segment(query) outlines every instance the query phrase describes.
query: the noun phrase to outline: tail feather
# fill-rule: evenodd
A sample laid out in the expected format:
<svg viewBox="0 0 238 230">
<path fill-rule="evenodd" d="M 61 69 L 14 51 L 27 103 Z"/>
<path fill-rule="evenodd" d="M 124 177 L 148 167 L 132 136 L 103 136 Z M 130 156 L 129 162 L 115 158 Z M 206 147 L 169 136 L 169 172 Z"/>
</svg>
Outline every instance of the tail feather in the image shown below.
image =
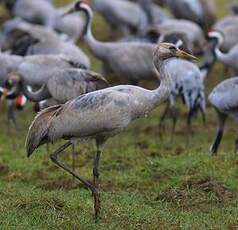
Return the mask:
<svg viewBox="0 0 238 230">
<path fill-rule="evenodd" d="M 61 105 L 56 105 L 47 108 L 38 113 L 29 128 L 28 134 L 26 140 L 26 145 L 25 143 L 27 154 L 29 158 L 36 148 L 37 148 L 41 145 L 46 143 L 49 142 L 48 137 L 48 132 L 49 126 L 54 115 L 58 113 L 61 109 Z"/>
</svg>

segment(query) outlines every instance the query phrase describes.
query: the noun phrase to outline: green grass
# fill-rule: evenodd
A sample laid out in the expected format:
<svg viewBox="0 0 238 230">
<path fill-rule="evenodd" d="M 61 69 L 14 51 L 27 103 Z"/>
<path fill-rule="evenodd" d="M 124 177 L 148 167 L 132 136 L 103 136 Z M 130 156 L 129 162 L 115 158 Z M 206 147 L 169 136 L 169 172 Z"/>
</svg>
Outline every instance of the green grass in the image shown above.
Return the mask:
<svg viewBox="0 0 238 230">
<path fill-rule="evenodd" d="M 27 159 L 24 147 L 24 143 L 27 129 L 34 116 L 30 104 L 24 111 L 17 114 L 22 130 L 19 136 L 12 135 L 8 137 L 5 114 L 5 107 L 1 104 L 0 111 L 1 128 L 0 139 L 0 229 L 238 229 L 238 158 L 233 153 L 233 143 L 236 136 L 236 129 L 232 120 L 228 122 L 218 157 L 210 157 L 208 149 L 214 137 L 216 126 L 215 113 L 209 105 L 207 126 L 203 127 L 200 116 L 193 123 L 194 134 L 187 146 L 186 141 L 186 127 L 185 123 L 186 109 L 181 105 L 180 114 L 180 119 L 173 142 L 170 141 L 170 132 L 171 122 L 167 119 L 163 139 L 160 140 L 157 125 L 159 116 L 164 106 L 159 107 L 146 118 L 136 121 L 124 132 L 109 141 L 102 156 L 100 164 L 102 196 L 102 218 L 97 225 L 93 220 L 93 205 L 91 193 L 73 181 L 71 177 L 52 164 L 44 146 L 36 151 L 31 158 Z M 77 148 L 77 172 L 85 178 L 90 180 L 92 176 L 92 166 L 95 149 L 91 143 L 80 143 Z M 94 30 L 98 38 L 104 40 L 108 39 L 109 29 L 98 15 L 94 21 Z M 222 80 L 220 65 L 218 65 L 207 81 L 207 94 L 217 82 Z M 99 71 L 100 63 L 93 57 L 93 69 Z M 66 151 L 63 160 L 70 164 L 70 151 Z M 51 146 L 51 150 L 56 149 L 63 141 Z M 225 8 L 220 8 L 220 15 L 225 15 Z M 218 1 L 220 7 L 226 1 Z"/>
</svg>

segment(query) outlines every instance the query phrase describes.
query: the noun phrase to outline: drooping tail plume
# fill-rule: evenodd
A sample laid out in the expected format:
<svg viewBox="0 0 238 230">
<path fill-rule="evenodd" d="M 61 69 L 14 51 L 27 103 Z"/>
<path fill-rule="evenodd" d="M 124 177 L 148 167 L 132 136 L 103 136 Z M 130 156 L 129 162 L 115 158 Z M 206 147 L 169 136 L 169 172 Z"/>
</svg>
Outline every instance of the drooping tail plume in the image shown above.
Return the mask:
<svg viewBox="0 0 238 230">
<path fill-rule="evenodd" d="M 34 150 L 41 145 L 46 143 L 49 142 L 48 137 L 48 129 L 55 114 L 57 114 L 61 109 L 61 105 L 56 105 L 45 109 L 38 113 L 29 128 L 28 134 L 26 140 L 26 145 L 25 143 L 27 154 L 29 158 L 34 151 Z"/>
</svg>

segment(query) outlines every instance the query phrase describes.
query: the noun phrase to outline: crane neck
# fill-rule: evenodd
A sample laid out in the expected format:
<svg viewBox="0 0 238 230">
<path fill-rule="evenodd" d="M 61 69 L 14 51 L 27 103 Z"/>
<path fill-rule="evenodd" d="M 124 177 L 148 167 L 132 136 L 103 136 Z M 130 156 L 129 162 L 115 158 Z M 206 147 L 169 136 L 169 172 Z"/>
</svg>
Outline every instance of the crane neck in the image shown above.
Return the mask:
<svg viewBox="0 0 238 230">
<path fill-rule="evenodd" d="M 49 98 L 51 97 L 50 93 L 48 91 L 46 84 L 43 84 L 40 89 L 35 92 L 31 91 L 27 85 L 22 80 L 21 84 L 21 88 L 24 95 L 30 100 L 34 102 L 38 102 Z"/>
<path fill-rule="evenodd" d="M 152 106 L 154 107 L 158 106 L 158 105 L 169 97 L 172 87 L 172 80 L 170 74 L 169 75 L 166 65 L 167 67 L 167 62 L 171 59 L 163 59 L 159 57 L 155 59 L 154 60 L 154 65 L 157 71 L 160 76 L 160 84 L 158 88 L 152 91 L 153 96 L 152 97 Z"/>
<path fill-rule="evenodd" d="M 34 92 L 31 91 L 25 81 L 24 77 L 19 75 L 18 74 L 19 80 L 19 82 L 15 84 L 11 91 L 8 93 L 7 98 L 10 99 L 16 98 L 20 93 L 22 91 L 25 96 L 30 100 L 34 102 L 38 102 L 42 100 L 46 99 L 50 97 L 50 93 L 48 91 L 46 84 L 42 85 L 42 86 L 38 91 Z"/>
<path fill-rule="evenodd" d="M 97 41 L 93 35 L 92 31 L 92 27 L 93 13 L 90 7 L 89 6 L 85 6 L 80 10 L 83 12 L 84 12 L 86 18 L 86 22 L 83 33 L 84 39 L 84 40 L 89 48 L 93 54 L 99 58 L 103 58 L 104 56 L 108 54 L 108 53 L 105 49 L 106 44 L 103 42 Z"/>
<path fill-rule="evenodd" d="M 223 43 L 223 39 L 219 37 L 217 37 L 217 41 L 214 47 L 214 55 L 216 59 L 224 63 L 228 62 L 227 61 L 227 54 L 222 52 L 220 49 Z"/>
<path fill-rule="evenodd" d="M 224 63 L 228 62 L 227 61 L 227 54 L 223 53 L 220 49 L 220 47 L 216 46 L 215 49 L 215 56 L 217 59 L 218 60 Z"/>
</svg>

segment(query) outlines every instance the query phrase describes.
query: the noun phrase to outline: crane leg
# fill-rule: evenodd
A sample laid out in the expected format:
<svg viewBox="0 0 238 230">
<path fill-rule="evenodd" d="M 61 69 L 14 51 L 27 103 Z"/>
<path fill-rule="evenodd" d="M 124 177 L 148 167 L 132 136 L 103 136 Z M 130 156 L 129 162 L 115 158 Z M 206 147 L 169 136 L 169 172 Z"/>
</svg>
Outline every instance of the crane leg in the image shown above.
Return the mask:
<svg viewBox="0 0 238 230">
<path fill-rule="evenodd" d="M 76 156 L 75 149 L 75 145 L 73 142 L 72 147 L 72 171 L 75 172 L 75 166 Z M 73 175 L 73 182 L 75 182 L 75 179 Z"/>
<path fill-rule="evenodd" d="M 100 198 L 100 188 L 99 177 L 100 175 L 99 170 L 99 166 L 100 158 L 102 150 L 102 143 L 100 141 L 96 140 L 96 145 L 97 149 L 96 154 L 94 161 L 93 175 L 93 179 L 94 187 L 97 189 L 95 190 L 97 191 L 93 192 L 94 200 L 95 218 L 97 222 L 98 221 L 100 214 L 101 205 Z"/>
<path fill-rule="evenodd" d="M 203 124 L 205 128 L 206 126 L 206 122 L 207 124 L 206 119 L 206 114 L 203 108 L 200 106 L 199 108 L 201 112 Z"/>
<path fill-rule="evenodd" d="M 218 120 L 218 127 L 215 140 L 214 141 L 210 148 L 210 153 L 211 151 L 212 155 L 217 155 L 217 151 L 219 147 L 223 134 L 224 127 L 225 125 L 225 121 L 227 117 L 227 115 L 219 112 L 217 110 Z"/>
<path fill-rule="evenodd" d="M 50 157 L 53 163 L 54 163 L 58 166 L 66 171 L 80 181 L 86 188 L 90 189 L 93 194 L 99 193 L 98 192 L 97 188 L 95 188 L 92 184 L 87 181 L 83 179 L 74 172 L 67 166 L 58 159 L 59 157 L 64 151 L 67 148 L 71 145 L 72 145 L 71 141 L 69 141 L 67 142 L 56 150 L 55 152 L 50 155 Z M 95 202 L 94 205 L 95 207 Z M 96 217 L 96 212 L 95 215 Z"/>
<path fill-rule="evenodd" d="M 172 124 L 171 140 L 172 142 L 173 140 L 173 139 L 176 127 L 178 112 L 176 107 L 174 106 L 173 106 L 169 109 L 171 110 Z"/>
<path fill-rule="evenodd" d="M 17 123 L 15 114 L 14 109 L 14 105 L 11 101 L 10 103 L 8 103 L 7 107 L 7 111 L 8 127 L 8 133 L 10 133 L 10 126 L 11 120 L 12 122 L 15 127 L 17 134 L 19 131 L 19 127 Z"/>
<path fill-rule="evenodd" d="M 187 118 L 187 144 L 189 144 L 190 137 L 192 133 L 191 123 L 192 123 L 193 110 L 192 109 L 190 110 L 189 111 Z"/>
<path fill-rule="evenodd" d="M 159 121 L 158 125 L 160 138 L 162 139 L 162 132 L 164 129 L 164 125 L 163 123 L 169 111 L 169 102 L 167 102 L 166 106 L 160 118 L 159 117 Z"/>
</svg>

